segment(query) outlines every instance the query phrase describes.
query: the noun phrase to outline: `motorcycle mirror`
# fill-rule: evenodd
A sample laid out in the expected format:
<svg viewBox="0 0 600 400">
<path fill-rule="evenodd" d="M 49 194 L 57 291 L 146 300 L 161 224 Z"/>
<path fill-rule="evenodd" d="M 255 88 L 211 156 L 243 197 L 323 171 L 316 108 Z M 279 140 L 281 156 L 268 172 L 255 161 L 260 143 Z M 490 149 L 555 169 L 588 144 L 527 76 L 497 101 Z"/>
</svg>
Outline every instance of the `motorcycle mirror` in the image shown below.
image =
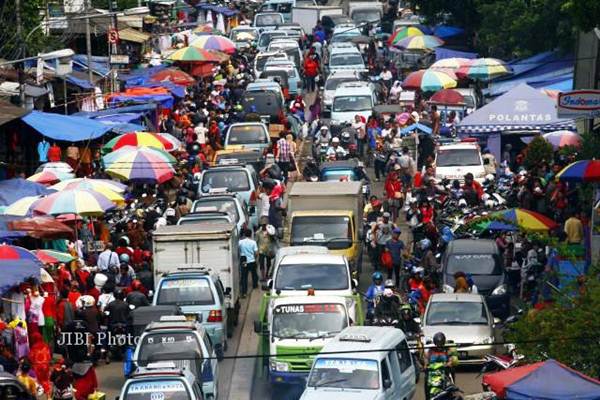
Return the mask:
<svg viewBox="0 0 600 400">
<path fill-rule="evenodd" d="M 152 298 L 154 294 L 153 290 L 149 290 L 148 293 L 148 297 Z"/>
</svg>

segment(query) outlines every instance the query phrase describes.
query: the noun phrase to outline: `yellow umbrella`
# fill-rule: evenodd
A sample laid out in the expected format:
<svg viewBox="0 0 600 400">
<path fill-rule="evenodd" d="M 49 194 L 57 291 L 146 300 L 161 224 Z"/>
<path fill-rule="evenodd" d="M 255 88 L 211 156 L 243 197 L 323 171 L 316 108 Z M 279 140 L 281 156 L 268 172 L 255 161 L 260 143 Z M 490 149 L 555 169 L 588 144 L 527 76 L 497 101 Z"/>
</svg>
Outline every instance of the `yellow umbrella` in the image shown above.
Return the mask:
<svg viewBox="0 0 600 400">
<path fill-rule="evenodd" d="M 41 198 L 41 196 L 26 196 L 16 201 L 4 209 L 4 214 L 7 215 L 22 216 L 26 216 L 31 215 L 31 210 L 37 203 Z"/>
<path fill-rule="evenodd" d="M 125 192 L 127 186 L 119 182 L 108 179 L 100 179 L 78 178 L 72 179 L 60 182 L 52 186 L 51 188 L 60 191 L 66 189 L 84 189 L 97 190 L 100 188 L 107 189 L 117 193 L 121 193 Z"/>
</svg>

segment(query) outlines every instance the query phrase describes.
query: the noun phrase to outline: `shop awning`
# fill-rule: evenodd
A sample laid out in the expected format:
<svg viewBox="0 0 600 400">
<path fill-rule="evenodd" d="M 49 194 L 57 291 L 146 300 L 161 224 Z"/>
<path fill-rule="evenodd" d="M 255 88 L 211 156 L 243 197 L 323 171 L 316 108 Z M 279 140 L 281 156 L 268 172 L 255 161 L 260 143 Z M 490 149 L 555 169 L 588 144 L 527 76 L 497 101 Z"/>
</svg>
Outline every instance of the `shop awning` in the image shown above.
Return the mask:
<svg viewBox="0 0 600 400">
<path fill-rule="evenodd" d="M 21 118 L 30 112 L 24 108 L 18 107 L 12 104 L 5 101 L 0 101 L 0 126 L 15 119 Z"/>
<path fill-rule="evenodd" d="M 41 112 L 39 111 L 34 111 L 21 119 L 26 123 L 36 130 L 44 136 L 52 139 L 73 142 L 95 139 L 103 135 L 110 130 L 110 127 L 90 119 L 76 116 Z"/>
<path fill-rule="evenodd" d="M 126 28 L 118 31 L 119 40 L 121 40 L 138 43 L 142 44 L 149 40 L 152 37 L 148 34 L 132 28 Z"/>
</svg>

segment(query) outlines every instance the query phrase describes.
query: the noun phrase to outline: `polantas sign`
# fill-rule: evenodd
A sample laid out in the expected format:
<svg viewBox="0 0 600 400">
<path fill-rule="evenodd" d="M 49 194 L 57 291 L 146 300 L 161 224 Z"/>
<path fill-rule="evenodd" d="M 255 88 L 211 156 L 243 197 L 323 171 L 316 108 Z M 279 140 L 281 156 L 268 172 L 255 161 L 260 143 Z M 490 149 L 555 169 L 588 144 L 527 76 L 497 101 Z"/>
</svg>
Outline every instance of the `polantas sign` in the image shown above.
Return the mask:
<svg viewBox="0 0 600 400">
<path fill-rule="evenodd" d="M 590 90 L 578 90 L 560 93 L 558 97 L 557 112 L 559 118 L 572 118 L 576 117 L 585 118 L 593 118 L 600 117 L 600 90 Z"/>
<path fill-rule="evenodd" d="M 526 100 L 518 100 L 514 102 L 514 106 L 511 113 L 509 109 L 504 113 L 490 113 L 488 116 L 489 122 L 496 123 L 523 123 L 532 124 L 547 123 L 552 120 L 552 115 L 549 113 L 532 112 L 529 108 L 529 102 Z"/>
</svg>

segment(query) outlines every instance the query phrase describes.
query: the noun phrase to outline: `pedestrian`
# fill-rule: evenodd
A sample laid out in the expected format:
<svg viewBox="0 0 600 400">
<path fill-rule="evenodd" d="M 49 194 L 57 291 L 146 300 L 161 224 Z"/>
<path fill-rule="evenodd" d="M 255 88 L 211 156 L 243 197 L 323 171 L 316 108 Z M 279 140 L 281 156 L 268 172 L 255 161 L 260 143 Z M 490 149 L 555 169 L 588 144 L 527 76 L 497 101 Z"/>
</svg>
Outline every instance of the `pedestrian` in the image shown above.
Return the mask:
<svg viewBox="0 0 600 400">
<path fill-rule="evenodd" d="M 252 279 L 253 289 L 258 287 L 258 277 L 256 267 L 256 262 L 258 255 L 258 247 L 256 241 L 250 238 L 252 232 L 248 229 L 244 229 L 242 232 L 242 238 L 239 242 L 239 249 L 241 260 L 241 297 L 245 299 L 248 289 L 248 274 L 252 274 Z"/>
<path fill-rule="evenodd" d="M 386 246 L 387 249 L 390 253 L 392 260 L 392 269 L 388 271 L 388 279 L 391 279 L 393 275 L 395 278 L 395 286 L 400 289 L 404 289 L 404 277 L 402 276 L 403 268 L 403 253 L 405 248 L 405 244 L 400 238 L 401 232 L 400 228 L 394 228 L 392 231 L 392 238 L 387 241 Z"/>
<path fill-rule="evenodd" d="M 314 92 L 316 89 L 316 78 L 319 72 L 319 64 L 317 60 L 317 56 L 314 51 L 312 47 L 305 59 L 303 64 L 305 80 L 306 80 L 306 89 L 310 92 Z"/>
<path fill-rule="evenodd" d="M 388 156 L 384 149 L 383 143 L 378 142 L 375 149 L 374 156 L 374 168 L 375 172 L 376 182 L 379 182 L 381 178 L 385 178 L 385 169 Z"/>
<path fill-rule="evenodd" d="M 437 137 L 440 133 L 441 118 L 436 105 L 435 104 L 431 106 L 431 116 L 432 130 L 432 134 Z"/>
<path fill-rule="evenodd" d="M 291 167 L 292 154 L 292 150 L 290 145 L 286 138 L 288 133 L 282 130 L 279 135 L 280 138 L 277 142 L 277 149 L 276 162 L 282 172 L 283 176 L 284 182 L 287 182 L 289 174 Z"/>
<path fill-rule="evenodd" d="M 265 281 L 270 275 L 270 271 L 273 259 L 276 253 L 278 245 L 276 230 L 272 225 L 268 225 L 268 217 L 263 217 L 261 220 L 261 224 L 255 236 L 258 248 L 258 254 L 259 266 L 261 274 L 261 281 Z"/>
<path fill-rule="evenodd" d="M 358 157 L 361 159 L 364 157 L 364 152 L 366 141 L 366 125 L 361 116 L 357 114 L 354 119 L 352 126 L 356 132 Z"/>
<path fill-rule="evenodd" d="M 569 218 L 565 221 L 564 226 L 564 232 L 566 235 L 566 240 L 568 244 L 573 245 L 578 245 L 582 243 L 584 234 L 583 229 L 583 225 L 578 212 L 572 212 Z"/>
<path fill-rule="evenodd" d="M 398 158 L 397 163 L 400 167 L 400 178 L 402 182 L 403 186 L 403 192 L 405 193 L 411 188 L 412 184 L 413 177 L 416 171 L 416 164 L 413 158 L 411 157 L 409 149 L 406 145 L 402 149 L 402 155 Z"/>
<path fill-rule="evenodd" d="M 398 174 L 400 167 L 397 163 L 394 166 L 394 170 L 389 173 L 386 179 L 384 187 L 386 193 L 386 197 L 388 205 L 388 209 L 391 215 L 391 221 L 395 223 L 399 213 L 399 211 L 403 205 L 403 190 L 401 181 L 399 179 Z"/>
</svg>

